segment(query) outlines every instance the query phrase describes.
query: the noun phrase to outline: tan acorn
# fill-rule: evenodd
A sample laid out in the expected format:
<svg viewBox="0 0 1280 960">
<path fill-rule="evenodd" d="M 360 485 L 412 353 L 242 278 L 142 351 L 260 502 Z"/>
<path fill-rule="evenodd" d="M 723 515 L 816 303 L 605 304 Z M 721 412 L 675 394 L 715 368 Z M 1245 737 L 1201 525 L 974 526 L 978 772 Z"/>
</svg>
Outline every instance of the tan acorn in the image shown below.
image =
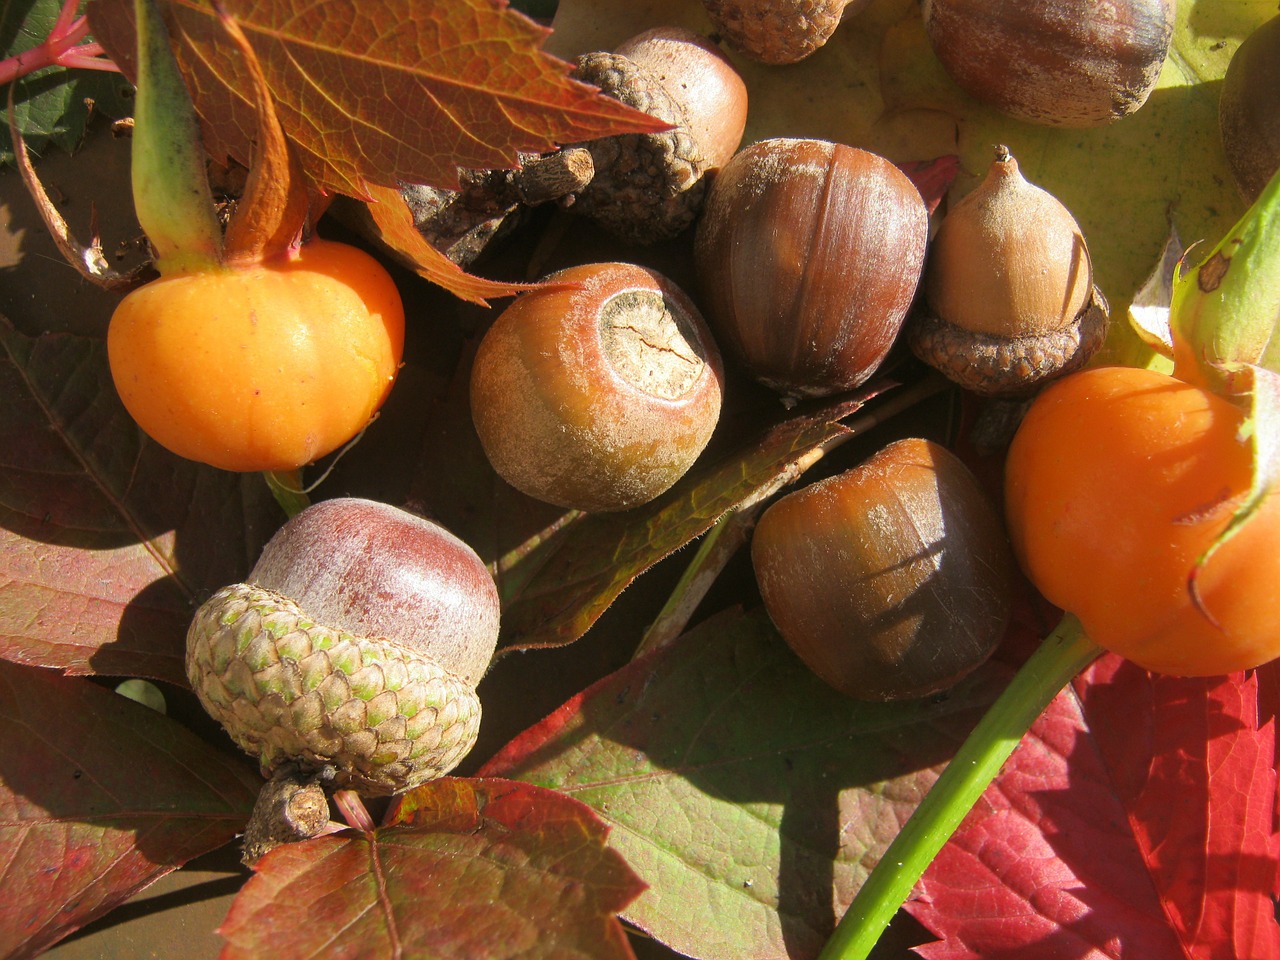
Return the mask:
<svg viewBox="0 0 1280 960">
<path fill-rule="evenodd" d="M 1046 381 L 1082 366 L 1104 341 L 1108 306 L 1093 281 L 1092 263 L 1081 229 L 1066 207 L 1048 192 L 1026 181 L 1007 148 L 1000 146 L 983 182 L 958 202 L 945 217 L 931 245 L 922 283 L 924 304 L 907 326 L 908 341 L 915 354 L 970 391 L 989 396 L 1028 395 Z"/>
</svg>

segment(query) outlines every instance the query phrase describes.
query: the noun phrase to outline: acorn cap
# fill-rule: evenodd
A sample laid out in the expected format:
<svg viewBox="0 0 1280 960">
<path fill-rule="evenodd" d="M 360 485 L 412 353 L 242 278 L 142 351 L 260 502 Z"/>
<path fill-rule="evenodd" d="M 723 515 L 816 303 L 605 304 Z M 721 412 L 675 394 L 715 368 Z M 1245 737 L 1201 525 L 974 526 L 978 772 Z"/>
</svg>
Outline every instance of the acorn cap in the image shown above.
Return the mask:
<svg viewBox="0 0 1280 960">
<path fill-rule="evenodd" d="M 1080 368 L 1103 344 L 1108 322 L 1108 304 L 1097 287 L 1075 323 L 1058 330 L 1012 338 L 964 330 L 926 311 L 919 312 L 906 327 L 908 346 L 917 357 L 937 369 L 955 383 L 974 393 L 985 396 L 1016 397 L 1032 393 L 1048 381 Z"/>
<path fill-rule="evenodd" d="M 683 107 L 673 99 L 658 79 L 628 58 L 614 53 L 598 52 L 579 56 L 573 77 L 598 87 L 605 94 L 672 125 L 671 129 L 659 133 L 629 134 L 602 138 L 580 144 L 591 152 L 595 170 L 594 179 L 576 196 L 573 209 L 588 216 L 625 241 L 646 244 L 673 237 L 691 225 L 700 208 L 705 189 L 703 177 L 707 164 L 691 132 Z"/>
<path fill-rule="evenodd" d="M 269 777 L 284 764 L 295 763 L 305 771 L 334 770 L 332 785 L 370 795 L 390 795 L 446 774 L 464 757 L 477 740 L 481 703 L 469 683 L 440 666 L 431 656 L 385 640 L 361 637 L 311 620 L 286 596 L 255 586 L 239 583 L 219 591 L 198 609 L 187 635 L 186 673 L 203 706 L 243 750 L 258 758 L 263 774 Z"/>
<path fill-rule="evenodd" d="M 702 0 L 706 11 L 720 35 L 735 49 L 747 56 L 763 63 L 777 65 L 793 63 L 805 58 L 824 45 L 841 22 L 846 6 L 859 7 L 865 5 L 863 0 Z"/>
</svg>

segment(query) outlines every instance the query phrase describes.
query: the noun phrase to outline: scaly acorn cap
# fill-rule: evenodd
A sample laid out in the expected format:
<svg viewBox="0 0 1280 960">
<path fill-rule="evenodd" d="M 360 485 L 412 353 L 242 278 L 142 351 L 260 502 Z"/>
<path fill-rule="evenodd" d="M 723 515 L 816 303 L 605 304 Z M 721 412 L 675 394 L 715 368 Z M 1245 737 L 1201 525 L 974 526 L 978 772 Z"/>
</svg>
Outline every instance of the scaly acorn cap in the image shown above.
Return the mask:
<svg viewBox="0 0 1280 960">
<path fill-rule="evenodd" d="M 248 754 L 257 757 L 265 777 L 289 761 L 318 770 L 331 766 L 336 772 L 332 785 L 372 796 L 399 793 L 449 772 L 467 753 L 477 738 L 481 712 L 480 702 L 471 686 L 426 655 L 382 639 L 360 637 L 309 620 L 291 598 L 245 583 L 223 588 L 198 609 L 187 636 L 186 675 L 204 707 Z"/>
<path fill-rule="evenodd" d="M 674 125 L 669 130 L 650 134 L 628 134 L 601 138 L 580 144 L 591 152 L 595 170 L 594 179 L 577 196 L 572 209 L 593 219 L 611 233 L 630 243 L 649 244 L 673 237 L 691 225 L 701 207 L 706 188 L 703 176 L 708 164 L 692 134 L 683 107 L 671 97 L 659 80 L 626 56 L 599 51 L 579 57 L 572 77 L 600 88 L 601 92 L 645 113 Z"/>
<path fill-rule="evenodd" d="M 750 58 L 766 64 L 777 65 L 795 63 L 807 57 L 825 44 L 839 25 L 848 5 L 850 12 L 865 6 L 865 0 L 702 0 L 706 11 L 717 31 L 729 45 Z"/>
</svg>

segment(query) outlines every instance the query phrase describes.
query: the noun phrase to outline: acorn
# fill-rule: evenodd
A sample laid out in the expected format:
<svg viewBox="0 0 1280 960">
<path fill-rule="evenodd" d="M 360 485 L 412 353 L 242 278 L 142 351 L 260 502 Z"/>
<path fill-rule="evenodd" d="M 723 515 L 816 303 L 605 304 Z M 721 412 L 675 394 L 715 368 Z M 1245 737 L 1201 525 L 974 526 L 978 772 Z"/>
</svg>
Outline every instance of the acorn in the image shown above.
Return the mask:
<svg viewBox="0 0 1280 960">
<path fill-rule="evenodd" d="M 1090 257 L 1080 226 L 1063 204 L 1046 191 L 1024 180 L 1008 148 L 1000 146 L 983 182 L 948 211 L 932 243 L 923 281 L 923 306 L 907 326 L 906 337 L 915 355 L 967 389 L 986 396 L 1016 396 L 1030 394 L 1046 382 L 1082 366 L 1102 344 L 1107 328 L 1107 303 L 1094 282 Z"/>
<path fill-rule="evenodd" d="M 951 78 L 969 95 L 1017 119 L 1044 125 L 1082 127 L 1105 125 L 1132 113 L 1144 104 L 1156 83 L 1171 43 L 1175 12 L 1175 0 L 1118 0 L 1105 4 L 1079 0 L 923 0 L 924 25 L 933 50 Z"/>
<path fill-rule="evenodd" d="M 695 265 L 707 318 L 722 348 L 736 357 L 759 381 L 789 396 L 818 396 L 853 389 L 867 380 L 883 362 L 898 334 L 921 277 L 927 240 L 929 214 L 913 182 L 888 160 L 864 150 L 819 140 L 772 139 L 745 147 L 717 174 L 695 236 Z"/>
<path fill-rule="evenodd" d="M 500 609 L 496 587 L 483 562 L 469 546 L 435 523 L 386 504 L 355 498 L 339 498 L 314 504 L 293 517 L 268 542 L 246 582 L 220 589 L 197 610 L 187 635 L 186 671 L 200 702 L 245 752 L 257 758 L 265 777 L 287 767 L 369 796 L 397 794 L 450 771 L 475 745 L 482 710 L 475 689 L 495 651 Z"/>
<path fill-rule="evenodd" d="M 691 467 L 706 446 L 718 422 L 724 385 L 720 354 L 698 309 L 674 282 L 652 269 L 621 262 L 575 266 L 549 275 L 539 287 L 518 297 L 487 330 L 474 357 L 470 385 L 471 413 L 483 450 L 497 473 L 518 490 L 545 502 L 583 511 L 618 511 L 645 504 L 670 488 Z"/>
<path fill-rule="evenodd" d="M 1280 167 L 1280 16 L 1276 16 L 1256 28 L 1237 48 L 1229 63 L 1223 79 L 1219 103 L 1219 125 L 1228 167 L 1240 193 L 1247 203 L 1253 203 Z"/>
<path fill-rule="evenodd" d="M 693 30 L 674 26 L 660 26 L 642 32 L 621 43 L 613 52 L 626 57 L 658 81 L 673 99 L 683 106 L 692 139 L 700 146 L 707 172 L 716 170 L 724 165 L 739 147 L 746 126 L 748 98 L 745 82 L 729 60 L 711 39 Z"/>
<path fill-rule="evenodd" d="M 606 137 L 580 144 L 591 153 L 595 172 L 592 181 L 574 195 L 572 208 L 627 242 L 646 245 L 674 237 L 692 225 L 704 202 L 707 174 L 724 163 L 740 142 L 746 118 L 747 89 L 728 60 L 709 40 L 687 31 L 665 28 L 630 38 L 615 52 L 595 52 L 579 57 L 572 75 L 629 106 L 671 124 L 670 130 Z"/>
<path fill-rule="evenodd" d="M 947 688 L 985 661 L 1003 638 L 1011 613 L 1016 570 L 1001 520 L 968 468 L 953 454 L 933 442 L 912 438 L 890 444 L 858 467 L 790 493 L 769 506 L 756 525 L 751 548 L 753 568 L 767 612 L 785 641 L 820 679 L 846 695 L 867 701 L 927 696 Z"/>
<path fill-rule="evenodd" d="M 843 19 L 867 6 L 870 0 L 703 0 L 703 4 L 718 33 L 732 47 L 750 58 L 766 64 L 778 65 L 794 63 L 806 58 L 826 43 Z"/>
</svg>

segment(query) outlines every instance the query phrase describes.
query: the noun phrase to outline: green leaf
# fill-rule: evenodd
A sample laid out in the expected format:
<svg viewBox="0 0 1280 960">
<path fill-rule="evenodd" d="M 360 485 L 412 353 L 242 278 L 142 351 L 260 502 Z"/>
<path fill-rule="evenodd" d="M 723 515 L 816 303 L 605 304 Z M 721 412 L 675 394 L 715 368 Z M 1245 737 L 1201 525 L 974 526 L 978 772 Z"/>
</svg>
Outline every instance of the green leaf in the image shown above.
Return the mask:
<svg viewBox="0 0 1280 960">
<path fill-rule="evenodd" d="M 71 153 L 81 142 L 88 122 L 95 112 L 115 118 L 127 116 L 131 109 L 132 88 L 121 75 L 110 73 L 54 67 L 27 76 L 17 81 L 15 93 L 15 119 L 29 150 L 38 156 L 50 143 Z M 8 57 L 36 47 L 45 40 L 56 22 L 63 0 L 5 0 L 0 5 L 0 57 Z M 6 124 L 0 124 L 0 167 L 14 163 L 13 147 Z"/>
<path fill-rule="evenodd" d="M 555 789 L 589 805 L 613 828 L 612 841 L 650 888 L 623 916 L 678 951 L 719 960 L 814 955 L 877 858 L 935 778 L 937 771 L 1008 678 L 1007 669 L 991 664 L 943 697 L 886 704 L 854 702 L 819 683 L 787 648 L 763 615 L 719 617 L 658 652 L 608 676 L 512 742 L 479 772 L 484 776 L 512 777 Z"/>
</svg>

